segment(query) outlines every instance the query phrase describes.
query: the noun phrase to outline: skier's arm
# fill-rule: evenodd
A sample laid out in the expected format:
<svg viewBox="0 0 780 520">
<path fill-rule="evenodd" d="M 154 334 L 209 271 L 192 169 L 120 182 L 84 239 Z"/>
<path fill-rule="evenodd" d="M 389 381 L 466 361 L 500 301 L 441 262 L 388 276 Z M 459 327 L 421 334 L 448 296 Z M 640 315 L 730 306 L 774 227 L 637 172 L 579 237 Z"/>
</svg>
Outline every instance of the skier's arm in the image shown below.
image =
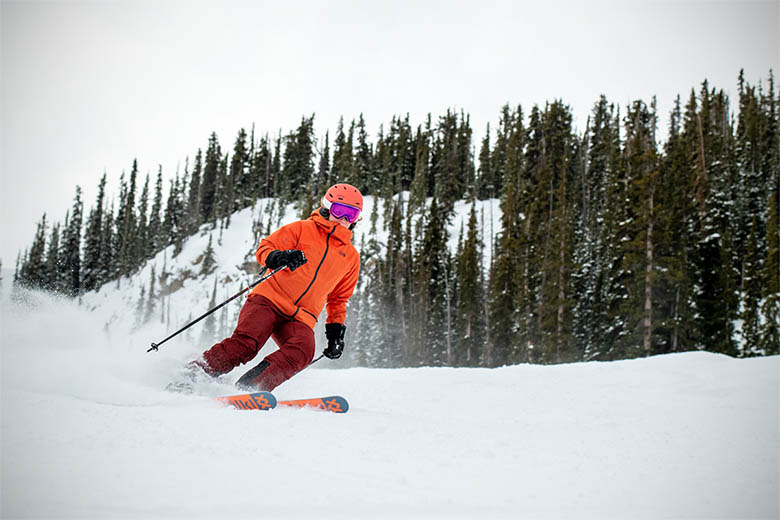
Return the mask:
<svg viewBox="0 0 780 520">
<path fill-rule="evenodd" d="M 283 226 L 267 237 L 262 239 L 256 251 L 255 255 L 258 262 L 261 266 L 266 266 L 266 261 L 268 256 L 272 251 L 279 250 L 283 251 L 297 248 L 301 232 L 301 222 L 297 221 L 290 224 Z"/>
<path fill-rule="evenodd" d="M 360 268 L 360 261 L 359 257 L 354 263 L 352 267 L 330 293 L 327 298 L 326 311 L 327 309 L 327 316 L 326 323 L 335 323 L 344 324 L 346 317 L 346 304 L 353 293 L 357 282 Z"/>
</svg>

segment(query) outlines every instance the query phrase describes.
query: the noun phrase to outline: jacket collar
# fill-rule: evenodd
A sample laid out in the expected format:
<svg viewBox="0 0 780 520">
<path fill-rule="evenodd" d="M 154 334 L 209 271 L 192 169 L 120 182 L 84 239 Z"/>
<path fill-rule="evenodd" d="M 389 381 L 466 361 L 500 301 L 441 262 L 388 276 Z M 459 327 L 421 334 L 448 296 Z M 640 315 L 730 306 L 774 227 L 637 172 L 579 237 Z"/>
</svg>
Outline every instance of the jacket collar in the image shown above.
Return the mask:
<svg viewBox="0 0 780 520">
<path fill-rule="evenodd" d="M 320 215 L 317 209 L 310 214 L 309 220 L 313 220 L 317 225 L 327 233 L 333 232 L 332 236 L 345 243 L 350 243 L 353 235 L 352 231 L 338 223 L 329 221 Z"/>
</svg>

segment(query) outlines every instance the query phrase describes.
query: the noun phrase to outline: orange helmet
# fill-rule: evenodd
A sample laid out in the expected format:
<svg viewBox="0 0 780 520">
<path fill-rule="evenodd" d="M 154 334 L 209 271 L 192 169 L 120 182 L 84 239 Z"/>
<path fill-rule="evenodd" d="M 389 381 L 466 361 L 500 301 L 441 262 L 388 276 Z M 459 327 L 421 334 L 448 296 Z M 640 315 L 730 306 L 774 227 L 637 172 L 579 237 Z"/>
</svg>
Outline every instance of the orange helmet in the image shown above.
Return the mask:
<svg viewBox="0 0 780 520">
<path fill-rule="evenodd" d="M 362 211 L 363 209 L 363 198 L 359 190 L 350 184 L 340 183 L 341 184 L 336 184 L 329 188 L 323 198 L 323 202 L 326 207 L 329 207 L 331 203 L 335 202 L 355 207 Z"/>
</svg>

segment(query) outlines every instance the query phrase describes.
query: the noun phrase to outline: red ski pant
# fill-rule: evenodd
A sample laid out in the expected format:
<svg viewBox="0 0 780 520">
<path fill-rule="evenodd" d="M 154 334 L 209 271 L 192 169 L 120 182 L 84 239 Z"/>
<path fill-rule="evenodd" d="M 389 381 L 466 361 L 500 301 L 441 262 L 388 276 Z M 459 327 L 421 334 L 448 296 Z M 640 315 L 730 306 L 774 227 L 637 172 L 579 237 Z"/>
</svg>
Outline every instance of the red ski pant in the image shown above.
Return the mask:
<svg viewBox="0 0 780 520">
<path fill-rule="evenodd" d="M 249 296 L 240 312 L 238 322 L 232 336 L 215 345 L 205 352 L 203 356 L 211 373 L 217 375 L 227 373 L 240 364 L 244 364 L 252 360 L 271 336 L 280 348 L 263 359 L 269 365 L 259 374 L 257 385 L 259 389 L 270 391 L 307 366 L 312 361 L 315 350 L 315 342 L 313 330 L 307 325 L 283 315 L 269 299 L 255 294 Z"/>
</svg>

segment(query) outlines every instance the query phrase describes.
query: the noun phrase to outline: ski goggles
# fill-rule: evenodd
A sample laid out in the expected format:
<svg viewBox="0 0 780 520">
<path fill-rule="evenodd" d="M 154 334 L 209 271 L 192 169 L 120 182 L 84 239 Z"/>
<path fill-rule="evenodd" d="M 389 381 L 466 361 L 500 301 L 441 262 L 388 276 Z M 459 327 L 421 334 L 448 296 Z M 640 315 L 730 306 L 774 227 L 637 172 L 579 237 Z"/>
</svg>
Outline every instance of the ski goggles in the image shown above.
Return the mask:
<svg viewBox="0 0 780 520">
<path fill-rule="evenodd" d="M 358 221 L 361 211 L 359 208 L 341 203 L 328 201 L 329 200 L 323 198 L 323 206 L 328 209 L 331 215 L 338 219 L 346 218 L 350 223 L 354 223 Z"/>
</svg>

